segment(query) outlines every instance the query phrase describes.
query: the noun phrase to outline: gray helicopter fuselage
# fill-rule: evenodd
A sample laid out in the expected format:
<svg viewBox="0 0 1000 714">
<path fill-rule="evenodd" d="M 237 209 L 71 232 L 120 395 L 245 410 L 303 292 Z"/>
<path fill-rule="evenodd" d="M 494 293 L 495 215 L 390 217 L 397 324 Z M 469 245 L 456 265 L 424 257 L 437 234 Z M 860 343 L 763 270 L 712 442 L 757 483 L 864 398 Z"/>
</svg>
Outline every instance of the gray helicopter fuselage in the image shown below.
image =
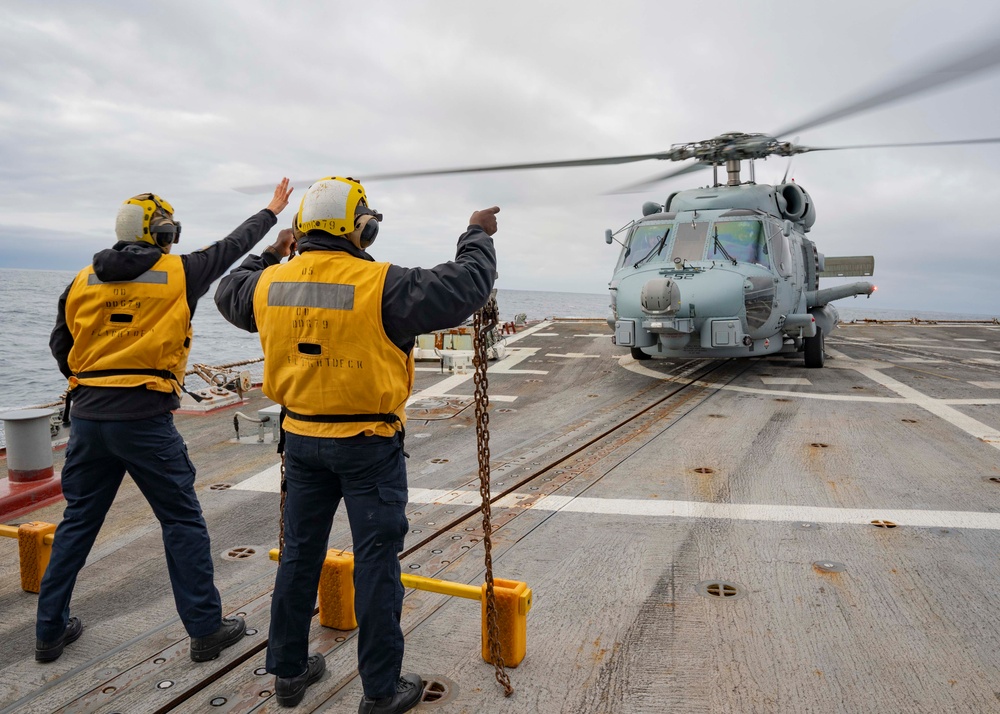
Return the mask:
<svg viewBox="0 0 1000 714">
<path fill-rule="evenodd" d="M 872 286 L 860 283 L 837 296 L 817 290 L 824 259 L 806 235 L 816 217 L 810 196 L 794 183 L 777 186 L 746 184 L 684 191 L 672 195 L 664 205 L 646 204 L 643 217 L 630 226 L 610 284 L 616 343 L 653 358 L 758 356 L 801 349 L 803 339 L 816 336 L 818 325 L 826 335 L 837 325 L 837 311 L 823 299 L 871 292 Z"/>
</svg>

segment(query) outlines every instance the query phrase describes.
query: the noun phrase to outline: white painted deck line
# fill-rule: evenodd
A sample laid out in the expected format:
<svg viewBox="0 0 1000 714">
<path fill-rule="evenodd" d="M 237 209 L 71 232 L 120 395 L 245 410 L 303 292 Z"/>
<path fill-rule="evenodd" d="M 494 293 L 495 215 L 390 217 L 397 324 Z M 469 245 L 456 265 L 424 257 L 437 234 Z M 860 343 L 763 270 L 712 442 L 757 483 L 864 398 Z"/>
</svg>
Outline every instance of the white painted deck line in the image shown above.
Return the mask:
<svg viewBox="0 0 1000 714">
<path fill-rule="evenodd" d="M 280 493 L 280 485 L 281 465 L 279 463 L 243 481 L 232 486 L 230 490 L 243 490 L 274 493 Z"/>
<path fill-rule="evenodd" d="M 539 370 L 515 370 L 510 368 L 538 352 L 538 348 L 509 348 L 507 356 L 488 368 L 488 375 L 501 374 L 547 374 L 547 371 Z M 418 392 L 411 394 L 407 402 L 407 407 L 419 398 L 428 397 L 458 396 L 449 393 L 454 389 L 466 382 L 473 379 L 474 370 L 470 368 L 466 374 L 455 374 Z M 534 326 L 508 339 L 508 343 L 527 335 L 540 326 Z"/>
<path fill-rule="evenodd" d="M 542 333 L 540 332 L 535 334 L 536 337 L 556 337 L 560 335 L 557 333 Z"/>
<path fill-rule="evenodd" d="M 954 342 L 955 341 L 962 342 L 986 342 L 986 339 L 976 338 L 955 338 Z"/>
<path fill-rule="evenodd" d="M 944 360 L 913 357 L 907 358 L 899 358 L 887 360 L 890 362 L 904 364 L 935 364 L 944 363 Z"/>
<path fill-rule="evenodd" d="M 530 335 L 535 334 L 544 329 L 550 327 L 552 323 L 549 321 L 545 321 L 524 330 L 513 335 L 505 336 L 504 339 L 505 344 L 510 344 Z"/>
<path fill-rule="evenodd" d="M 630 516 L 784 522 L 805 522 L 870 525 L 872 520 L 889 520 L 901 526 L 985 529 L 1000 530 L 1000 513 L 956 511 L 937 511 L 893 508 L 836 508 L 790 505 L 713 503 L 693 501 L 671 501 L 628 499 L 606 499 L 549 495 L 527 504 L 530 494 L 510 494 L 494 504 L 495 508 L 528 508 L 536 510 Z M 433 500 L 440 491 L 410 488 L 409 499 L 411 503 L 479 503 L 478 492 L 448 491 L 446 501 Z"/>
<path fill-rule="evenodd" d="M 901 526 L 1000 530 L 1000 513 L 964 511 L 939 511 L 892 508 L 865 508 L 861 509 L 762 504 L 726 504 L 689 501 L 673 501 L 626 499 L 605 499 L 548 495 L 530 503 L 531 494 L 510 494 L 493 505 L 497 508 L 528 508 L 541 511 L 628 516 L 782 522 L 804 522 L 869 525 L 872 520 L 890 520 Z M 449 504 L 478 505 L 481 499 L 478 491 L 409 488 L 409 502 L 417 504 Z M 276 465 L 234 486 L 231 490 L 246 490 L 278 494 L 280 489 L 280 465 Z"/>
<path fill-rule="evenodd" d="M 1000 381 L 970 381 L 969 384 L 985 389 L 1000 389 Z"/>
<path fill-rule="evenodd" d="M 546 356 L 549 357 L 579 358 L 600 358 L 601 355 L 588 354 L 580 353 L 567 353 L 563 354 L 555 353 L 547 353 Z"/>
<path fill-rule="evenodd" d="M 860 362 L 853 369 L 869 379 L 906 398 L 908 402 L 920 407 L 976 438 L 1000 450 L 1000 432 L 972 418 L 945 404 L 940 400 L 932 398 L 876 369 L 867 366 Z M 828 348 L 827 352 L 831 355 L 848 362 L 855 361 L 843 354 Z"/>
<path fill-rule="evenodd" d="M 592 333 L 588 334 L 576 334 L 572 337 L 589 338 L 594 338 L 605 337 L 610 338 L 612 335 L 609 333 Z"/>
<path fill-rule="evenodd" d="M 812 384 L 810 380 L 806 378 L 769 377 L 759 377 L 764 385 L 792 385 L 811 386 Z"/>
<path fill-rule="evenodd" d="M 857 402 L 883 404 L 904 404 L 910 401 L 904 397 L 882 397 L 785 391 L 785 390 L 749 387 L 715 382 L 698 381 L 693 383 L 706 388 L 776 397 L 784 397 L 825 401 Z M 658 372 L 637 362 L 629 354 L 619 358 L 618 363 L 622 368 L 659 380 L 681 383 L 688 383 L 682 378 Z M 945 405 L 987 405 L 1000 404 L 999 399 L 942 399 L 936 401 Z M 828 368 L 838 367 L 846 369 L 856 369 L 849 363 L 838 365 L 827 363 Z M 891 365 L 882 363 L 881 367 L 891 367 Z M 833 354 L 832 350 L 828 348 L 826 352 Z"/>
</svg>

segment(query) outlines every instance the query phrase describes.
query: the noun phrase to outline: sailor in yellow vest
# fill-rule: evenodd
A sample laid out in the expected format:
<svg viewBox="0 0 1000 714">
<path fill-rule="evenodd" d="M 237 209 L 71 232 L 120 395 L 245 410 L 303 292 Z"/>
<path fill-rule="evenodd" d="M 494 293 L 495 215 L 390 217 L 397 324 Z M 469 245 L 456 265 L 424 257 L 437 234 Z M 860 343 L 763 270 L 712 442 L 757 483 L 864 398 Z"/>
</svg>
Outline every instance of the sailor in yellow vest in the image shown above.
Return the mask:
<svg viewBox="0 0 1000 714">
<path fill-rule="evenodd" d="M 190 658 L 205 662 L 242 637 L 246 627 L 241 617 L 223 618 L 220 596 L 216 588 L 208 532 L 194 488 L 195 471 L 170 413 L 178 406 L 192 337 L 191 318 L 198 300 L 235 260 L 250 250 L 273 227 L 291 192 L 286 178 L 276 188 L 270 204 L 235 229 L 226 239 L 181 257 L 169 253 L 182 232 L 171 205 L 153 193 L 141 194 L 126 201 L 118 211 L 115 247 L 96 253 L 92 264 L 82 269 L 60 298 L 56 323 L 49 346 L 69 384 L 67 411 L 72 417 L 72 428 L 61 479 L 67 506 L 55 535 L 51 558 L 41 585 L 36 617 L 36 661 L 54 661 L 83 631 L 80 619 L 69 615 L 73 587 L 127 470 L 160 520 L 167 563 L 178 614 L 191 638 Z"/>
<path fill-rule="evenodd" d="M 363 185 L 349 178 L 331 177 L 314 183 L 303 196 L 297 220 L 299 257 L 280 264 L 296 243 L 292 230 L 281 231 L 276 247 L 248 259 L 221 282 L 215 298 L 222 314 L 240 329 L 259 332 L 265 358 L 264 393 L 284 407 L 286 497 L 284 550 L 273 593 L 266 668 L 276 676 L 275 693 L 283 707 L 300 703 L 307 687 L 321 677 L 326 666 L 321 654 L 308 655 L 309 629 L 332 520 L 342 498 L 347 508 L 354 548 L 359 671 L 363 683 L 362 714 L 399 714 L 418 704 L 422 688 L 420 675 L 401 675 L 404 642 L 400 621 L 403 594 L 398 558 L 408 526 L 405 514 L 407 486 L 402 436 L 406 405 L 413 383 L 413 348 L 416 335 L 460 324 L 488 300 L 495 278 L 496 257 L 491 236 L 496 232 L 498 207 L 473 212 L 468 228 L 459 238 L 455 260 L 429 269 L 410 269 L 376 261 L 366 252 L 377 236 L 382 216 L 368 205 Z"/>
</svg>

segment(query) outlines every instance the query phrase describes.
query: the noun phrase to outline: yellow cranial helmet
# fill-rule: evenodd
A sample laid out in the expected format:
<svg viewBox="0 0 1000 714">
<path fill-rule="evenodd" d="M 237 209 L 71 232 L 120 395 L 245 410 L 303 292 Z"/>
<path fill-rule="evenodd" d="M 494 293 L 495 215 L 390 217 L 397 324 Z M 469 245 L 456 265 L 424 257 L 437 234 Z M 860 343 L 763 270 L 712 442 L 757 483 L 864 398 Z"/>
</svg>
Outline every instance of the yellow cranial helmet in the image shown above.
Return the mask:
<svg viewBox="0 0 1000 714">
<path fill-rule="evenodd" d="M 153 193 L 145 193 L 133 197 L 125 201 L 120 208 L 116 220 L 116 235 L 119 241 L 134 242 L 144 242 L 160 246 L 176 243 L 180 233 L 180 224 L 173 219 L 174 208 L 166 201 Z"/>
<path fill-rule="evenodd" d="M 367 207 L 367 200 L 363 186 L 353 179 L 340 177 L 327 177 L 312 184 L 303 195 L 298 215 L 299 229 L 304 233 L 318 229 L 337 236 L 349 235 L 356 229 L 356 218 L 359 206 Z"/>
</svg>

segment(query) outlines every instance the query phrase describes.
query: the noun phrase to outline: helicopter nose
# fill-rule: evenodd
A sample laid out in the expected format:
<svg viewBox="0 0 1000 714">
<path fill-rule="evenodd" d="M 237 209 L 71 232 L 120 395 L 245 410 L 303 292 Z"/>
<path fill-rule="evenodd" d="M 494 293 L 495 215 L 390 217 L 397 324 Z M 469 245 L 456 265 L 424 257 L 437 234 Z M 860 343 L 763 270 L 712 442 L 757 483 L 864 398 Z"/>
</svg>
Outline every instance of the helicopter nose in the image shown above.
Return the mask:
<svg viewBox="0 0 1000 714">
<path fill-rule="evenodd" d="M 669 278 L 655 278 L 646 282 L 641 289 L 641 305 L 644 313 L 651 315 L 673 315 L 680 309 L 681 298 L 679 286 Z"/>
</svg>

